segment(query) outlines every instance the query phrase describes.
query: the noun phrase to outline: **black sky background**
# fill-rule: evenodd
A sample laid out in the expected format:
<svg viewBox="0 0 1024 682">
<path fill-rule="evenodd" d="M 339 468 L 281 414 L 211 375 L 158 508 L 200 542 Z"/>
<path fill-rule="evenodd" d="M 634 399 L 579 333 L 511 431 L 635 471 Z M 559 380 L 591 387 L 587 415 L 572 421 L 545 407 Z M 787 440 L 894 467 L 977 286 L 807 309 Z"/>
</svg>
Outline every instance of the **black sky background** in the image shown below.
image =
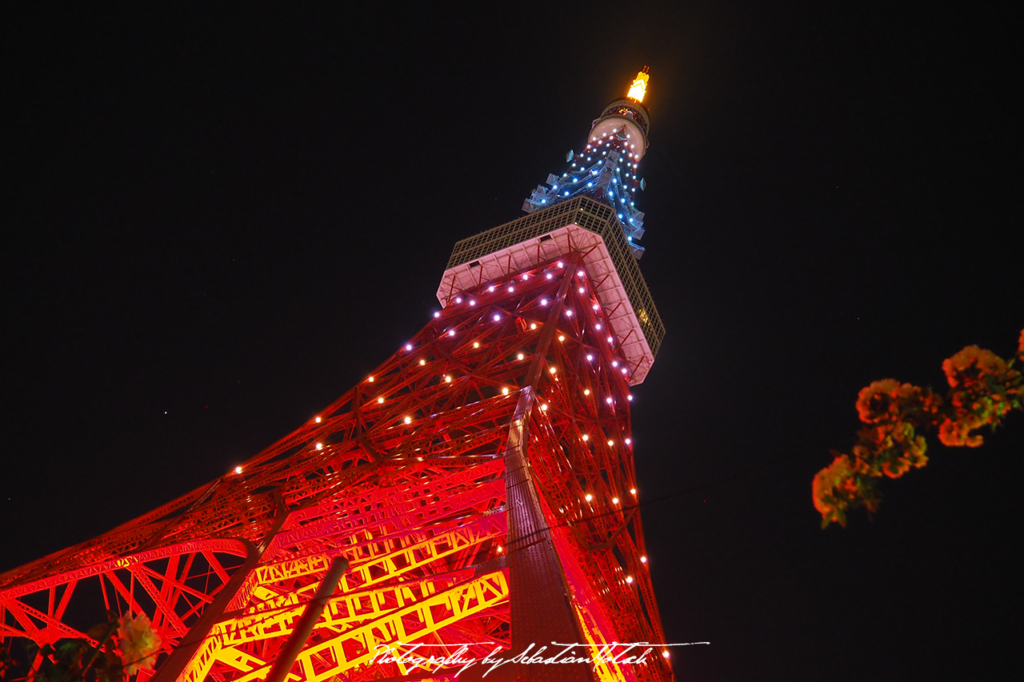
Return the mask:
<svg viewBox="0 0 1024 682">
<path fill-rule="evenodd" d="M 979 450 L 947 450 L 932 439 L 929 466 L 883 486 L 885 501 L 874 520 L 857 513 L 848 528 L 822 531 L 809 495 L 812 475 L 855 440 L 855 394 L 872 380 L 891 377 L 944 390 L 941 361 L 971 343 L 1010 357 L 1022 327 L 1021 7 L 844 3 L 718 3 L 305 5 L 287 8 L 237 3 L 183 8 L 5 7 L 3 23 L 3 334 L 0 451 L 0 572 L 89 538 L 213 479 L 289 432 L 368 373 L 423 325 L 438 305 L 434 293 L 454 241 L 517 217 L 524 197 L 584 141 L 591 121 L 645 63 L 650 65 L 651 148 L 640 168 L 647 180 L 644 273 L 668 331 L 655 367 L 633 402 L 638 477 L 647 501 L 699 487 L 643 509 L 655 588 L 668 641 L 711 641 L 673 658 L 682 681 L 996 679 L 1019 674 L 1021 629 L 1020 491 L 1024 421 L 1018 413 Z"/>
</svg>

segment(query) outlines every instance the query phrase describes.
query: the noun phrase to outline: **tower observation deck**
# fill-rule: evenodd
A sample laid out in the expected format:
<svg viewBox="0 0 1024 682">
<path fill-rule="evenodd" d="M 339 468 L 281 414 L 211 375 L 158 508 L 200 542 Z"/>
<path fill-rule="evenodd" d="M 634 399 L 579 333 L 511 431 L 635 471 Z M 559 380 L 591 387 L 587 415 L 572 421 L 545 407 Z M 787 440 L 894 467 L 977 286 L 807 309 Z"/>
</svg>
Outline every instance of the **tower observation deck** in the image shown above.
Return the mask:
<svg viewBox="0 0 1024 682">
<path fill-rule="evenodd" d="M 93 539 L 0 575 L 0 645 L 35 643 L 34 657 L 9 676 L 35 681 L 54 668 L 43 647 L 80 639 L 82 652 L 98 651 L 95 626 L 114 614 L 104 661 L 119 652 L 139 682 L 315 682 L 520 680 L 542 682 L 671 682 L 674 677 L 651 581 L 639 504 L 643 494 L 635 472 L 630 390 L 648 374 L 665 331 L 638 266 L 644 217 L 634 206 L 648 130 L 645 69 L 622 100 L 611 103 L 594 123 L 582 153 L 568 156 L 566 172 L 534 191 L 524 206 L 528 215 L 456 243 L 437 292 L 443 308 L 367 376 L 289 434 L 210 483 Z M 551 665 L 507 664 L 489 673 L 483 663 L 462 671 L 466 661 L 564 651 L 556 643 L 577 643 L 560 656 L 601 658 L 597 662 Z M 126 647 L 127 632 L 153 633 Z M 617 643 L 652 643 L 624 653 Z"/>
</svg>

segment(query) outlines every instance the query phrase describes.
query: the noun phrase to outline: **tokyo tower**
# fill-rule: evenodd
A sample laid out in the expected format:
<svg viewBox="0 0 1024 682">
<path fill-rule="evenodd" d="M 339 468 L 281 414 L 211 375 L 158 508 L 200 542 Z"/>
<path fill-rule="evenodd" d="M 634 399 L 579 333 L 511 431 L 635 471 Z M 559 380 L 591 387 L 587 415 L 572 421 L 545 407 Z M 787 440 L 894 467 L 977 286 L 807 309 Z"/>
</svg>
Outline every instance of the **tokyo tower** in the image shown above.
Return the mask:
<svg viewBox="0 0 1024 682">
<path fill-rule="evenodd" d="M 88 628 L 113 614 L 148 617 L 162 644 L 151 666 L 137 672 L 140 682 L 200 682 L 422 680 L 478 679 L 487 668 L 480 663 L 458 676 L 464 660 L 545 650 L 546 658 L 576 643 L 571 655 L 585 657 L 622 643 L 665 643 L 649 575 L 631 442 L 630 387 L 645 381 L 665 332 L 639 267 L 644 215 L 634 204 L 644 185 L 637 170 L 648 146 L 649 114 L 642 104 L 649 81 L 645 67 L 623 98 L 610 103 L 593 123 L 584 148 L 568 155 L 564 173 L 550 176 L 524 203 L 525 216 L 457 242 L 436 293 L 442 307 L 424 328 L 354 387 L 288 435 L 222 477 L 90 541 L 0 575 L 0 641 L 41 646 L 79 637 L 96 646 Z M 591 664 L 507 664 L 484 679 L 653 681 L 674 679 L 667 647 L 633 648 L 638 661 L 599 655 Z M 50 665 L 38 654 L 25 662 L 30 679 Z"/>
</svg>

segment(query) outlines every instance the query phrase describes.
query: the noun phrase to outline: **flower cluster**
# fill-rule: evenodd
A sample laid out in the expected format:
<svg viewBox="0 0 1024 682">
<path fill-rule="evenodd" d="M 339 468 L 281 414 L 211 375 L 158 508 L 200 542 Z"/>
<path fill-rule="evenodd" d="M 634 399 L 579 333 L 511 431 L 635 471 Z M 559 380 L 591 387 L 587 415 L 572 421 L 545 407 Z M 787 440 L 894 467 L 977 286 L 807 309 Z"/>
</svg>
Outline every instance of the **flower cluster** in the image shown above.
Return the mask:
<svg viewBox="0 0 1024 682">
<path fill-rule="evenodd" d="M 1002 359 L 989 351 L 970 345 L 942 363 L 950 388 L 950 399 L 951 409 L 939 428 L 939 437 L 942 443 L 948 446 L 979 447 L 983 442 L 982 436 L 970 433 L 984 426 L 997 427 L 1010 409 L 1021 409 L 1021 375 Z"/>
<path fill-rule="evenodd" d="M 118 629 L 118 644 L 126 672 L 129 676 L 139 670 L 151 670 L 162 642 L 160 637 L 152 628 L 149 618 L 144 614 L 140 613 L 134 617 L 126 615 L 121 619 Z"/>
<path fill-rule="evenodd" d="M 1024 407 L 1024 384 L 1021 373 L 1012 368 L 1014 360 L 1008 363 L 989 351 L 971 345 L 942 363 L 950 388 L 945 400 L 930 390 L 889 379 L 874 382 L 860 391 L 855 405 L 863 426 L 851 455 L 837 454 L 831 464 L 816 475 L 812 485 L 813 503 L 823 519 L 823 528 L 833 521 L 845 526 L 847 511 L 862 506 L 873 512 L 881 501 L 876 482 L 883 476 L 898 478 L 911 469 L 926 466 L 927 442 L 919 431 L 937 427 L 940 441 L 945 445 L 976 447 L 982 444 L 982 437 L 971 432 L 984 426 L 997 427 L 1008 412 Z M 1024 359 L 1024 331 L 1021 332 L 1018 352 Z"/>
<path fill-rule="evenodd" d="M 909 420 L 920 423 L 934 418 L 942 404 L 941 398 L 927 389 L 920 388 L 907 383 L 901 384 L 892 378 L 874 382 L 860 391 L 856 404 L 860 420 L 866 424 L 892 423 Z"/>
<path fill-rule="evenodd" d="M 149 618 L 141 613 L 133 617 L 130 612 L 120 617 L 116 612 L 108 612 L 109 622 L 93 626 L 87 633 L 87 638 L 69 639 L 59 645 L 47 644 L 40 648 L 34 675 L 35 682 L 127 682 L 127 678 L 140 670 L 151 670 L 161 647 L 161 638 L 153 629 Z M 5 671 L 5 658 L 0 654 L 0 673 Z"/>
<path fill-rule="evenodd" d="M 881 473 L 891 478 L 898 478 L 914 467 L 919 468 L 925 466 L 928 460 L 926 455 L 927 445 L 923 436 L 917 435 L 914 426 L 907 422 L 898 422 L 867 429 L 861 429 L 858 434 L 858 442 L 852 450 L 856 460 L 858 470 L 870 475 L 877 476 Z"/>
<path fill-rule="evenodd" d="M 857 470 L 855 465 L 847 454 L 836 454 L 832 464 L 818 472 L 814 478 L 812 486 L 814 506 L 822 516 L 824 527 L 833 522 L 846 526 L 846 514 L 850 509 L 862 506 L 873 512 L 880 501 L 874 481 Z"/>
<path fill-rule="evenodd" d="M 874 382 L 860 392 L 856 405 L 860 420 L 867 425 L 858 432 L 858 443 L 853 449 L 857 470 L 868 476 L 885 475 L 896 479 L 914 467 L 923 467 L 927 462 L 925 438 L 917 434 L 917 430 L 930 425 L 934 422 L 942 404 L 941 398 L 929 390 L 891 379 Z"/>
</svg>

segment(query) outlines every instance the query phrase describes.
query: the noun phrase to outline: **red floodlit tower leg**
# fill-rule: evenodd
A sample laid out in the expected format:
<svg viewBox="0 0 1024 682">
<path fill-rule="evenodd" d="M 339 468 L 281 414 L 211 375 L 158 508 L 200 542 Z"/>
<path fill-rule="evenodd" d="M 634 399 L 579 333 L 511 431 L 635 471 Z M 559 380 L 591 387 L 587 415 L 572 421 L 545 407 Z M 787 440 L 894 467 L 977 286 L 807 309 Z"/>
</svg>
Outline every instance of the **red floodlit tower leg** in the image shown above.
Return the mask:
<svg viewBox="0 0 1024 682">
<path fill-rule="evenodd" d="M 510 432 L 505 458 L 509 525 L 510 575 L 511 593 L 518 595 L 533 595 L 529 598 L 514 599 L 511 606 L 512 652 L 516 653 L 547 646 L 548 656 L 558 648 L 552 643 L 573 643 L 582 641 L 570 600 L 564 572 L 557 554 L 531 473 L 528 457 L 529 425 L 536 402 L 532 388 L 543 370 L 548 348 L 556 334 L 557 322 L 571 278 L 563 272 L 560 286 L 544 326 L 535 356 L 522 389 Z M 536 666 L 529 671 L 531 679 L 589 682 L 592 678 L 589 669 L 583 666 L 556 667 L 552 666 Z M 498 669 L 506 679 L 513 679 L 515 668 Z"/>
</svg>

